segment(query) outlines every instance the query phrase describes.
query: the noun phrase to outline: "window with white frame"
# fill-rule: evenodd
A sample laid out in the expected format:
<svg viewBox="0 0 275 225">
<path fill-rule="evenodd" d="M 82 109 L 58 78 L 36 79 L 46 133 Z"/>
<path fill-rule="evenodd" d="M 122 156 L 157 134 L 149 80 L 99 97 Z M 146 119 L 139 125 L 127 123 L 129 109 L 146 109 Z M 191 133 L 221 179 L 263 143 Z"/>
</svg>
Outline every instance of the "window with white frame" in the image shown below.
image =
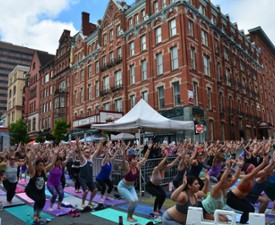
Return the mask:
<svg viewBox="0 0 275 225">
<path fill-rule="evenodd" d="M 95 87 L 96 97 L 99 97 L 100 93 L 100 89 L 98 88 L 100 88 L 99 85 L 99 81 L 95 81 Z"/>
<path fill-rule="evenodd" d="M 148 91 L 144 91 L 140 94 L 142 95 L 142 99 L 147 102 L 148 102 Z"/>
<path fill-rule="evenodd" d="M 159 10 L 158 1 L 156 1 L 152 4 L 154 4 L 154 11 L 156 14 Z"/>
<path fill-rule="evenodd" d="M 163 74 L 163 60 L 162 53 L 158 53 L 156 56 L 157 68 L 157 75 L 159 75 Z"/>
<path fill-rule="evenodd" d="M 91 63 L 88 67 L 88 77 L 90 78 L 92 75 L 92 67 Z"/>
<path fill-rule="evenodd" d="M 155 30 L 156 40 L 156 44 L 160 43 L 162 40 L 162 36 L 161 27 L 157 27 Z"/>
<path fill-rule="evenodd" d="M 107 43 L 107 34 L 103 34 L 103 45 L 105 46 Z"/>
<path fill-rule="evenodd" d="M 206 7 L 204 5 L 200 4 L 199 8 L 199 12 L 203 15 L 205 16 L 206 14 Z"/>
<path fill-rule="evenodd" d="M 63 108 L 65 107 L 65 97 L 60 97 L 60 107 Z M 48 112 L 48 103 L 46 106 Z"/>
<path fill-rule="evenodd" d="M 223 96 L 222 92 L 219 92 L 218 98 L 219 100 L 219 106 L 220 112 L 224 112 L 223 100 Z"/>
<path fill-rule="evenodd" d="M 45 83 L 49 82 L 49 74 L 46 74 L 45 76 L 44 83 L 47 84 Z"/>
<path fill-rule="evenodd" d="M 179 106 L 180 104 L 180 85 L 178 80 L 177 82 L 173 82 L 173 94 L 174 106 Z"/>
<path fill-rule="evenodd" d="M 135 24 L 136 26 L 139 22 L 139 17 L 137 13 L 135 16 Z"/>
<path fill-rule="evenodd" d="M 230 69 L 226 68 L 226 84 L 227 86 L 231 86 L 231 74 Z"/>
<path fill-rule="evenodd" d="M 130 65 L 129 71 L 130 73 L 130 85 L 136 84 L 135 83 L 135 69 L 134 65 Z"/>
<path fill-rule="evenodd" d="M 81 81 L 84 81 L 84 70 L 83 68 L 80 72 Z"/>
<path fill-rule="evenodd" d="M 103 79 L 103 89 L 104 91 L 108 91 L 110 89 L 109 82 L 109 76 L 105 76 Z"/>
<path fill-rule="evenodd" d="M 113 102 L 115 102 L 115 111 L 118 112 L 122 112 L 122 98 L 118 99 L 117 99 Z"/>
<path fill-rule="evenodd" d="M 162 8 L 165 8 L 166 6 L 166 0 L 162 0 Z"/>
<path fill-rule="evenodd" d="M 78 103 L 78 95 L 77 90 L 75 90 L 74 95 L 74 104 L 77 105 Z"/>
<path fill-rule="evenodd" d="M 122 52 L 121 47 L 118 47 L 117 50 L 117 55 L 118 59 L 121 59 L 122 57 Z"/>
<path fill-rule="evenodd" d="M 203 55 L 204 70 L 204 74 L 208 76 L 210 76 L 210 60 L 209 56 L 205 55 Z"/>
<path fill-rule="evenodd" d="M 130 55 L 130 56 L 134 56 L 135 52 L 134 54 L 134 41 L 133 41 L 129 43 L 129 47 L 130 53 L 129 51 Z"/>
<path fill-rule="evenodd" d="M 173 19 L 169 21 L 170 36 L 171 37 L 175 36 L 177 32 L 176 29 L 176 19 Z"/>
<path fill-rule="evenodd" d="M 55 98 L 54 101 L 54 105 L 55 109 L 59 108 L 59 98 Z M 76 104 L 76 103 L 75 102 L 75 104 Z M 44 113 L 44 110 L 43 111 Z"/>
<path fill-rule="evenodd" d="M 80 90 L 80 102 L 83 103 L 84 103 L 84 90 L 82 87 Z"/>
<path fill-rule="evenodd" d="M 88 84 L 88 100 L 92 100 L 92 85 L 90 84 Z"/>
<path fill-rule="evenodd" d="M 165 107 L 165 101 L 164 88 L 165 87 L 161 86 L 159 87 L 158 88 L 158 105 L 159 109 L 164 109 Z"/>
<path fill-rule="evenodd" d="M 102 59 L 103 66 L 106 66 L 107 62 L 106 55 L 104 55 Z"/>
<path fill-rule="evenodd" d="M 193 82 L 193 97 L 194 105 L 197 106 L 198 106 L 198 83 L 194 81 Z"/>
<path fill-rule="evenodd" d="M 110 110 L 110 103 L 108 102 L 104 103 L 103 104 L 103 110 L 108 111 Z"/>
<path fill-rule="evenodd" d="M 112 50 L 109 55 L 110 61 L 110 62 L 114 62 L 114 52 Z"/>
<path fill-rule="evenodd" d="M 136 96 L 135 95 L 131 95 L 130 98 L 130 106 L 132 109 L 135 105 L 136 103 Z"/>
<path fill-rule="evenodd" d="M 121 70 L 119 70 L 115 72 L 115 86 L 118 87 L 122 86 L 122 75 Z"/>
<path fill-rule="evenodd" d="M 110 31 L 110 41 L 113 41 L 114 37 L 114 32 L 112 28 Z"/>
<path fill-rule="evenodd" d="M 142 35 L 140 39 L 141 45 L 141 51 L 147 50 L 146 49 L 146 35 Z"/>
<path fill-rule="evenodd" d="M 195 48 L 193 47 L 191 47 L 190 50 L 191 66 L 191 68 L 194 70 L 196 70 L 196 55 Z"/>
<path fill-rule="evenodd" d="M 143 22 L 144 20 L 146 15 L 145 12 L 144 8 L 141 12 L 141 17 Z"/>
<path fill-rule="evenodd" d="M 147 61 L 146 60 L 142 60 L 141 65 L 142 72 L 141 70 L 142 74 L 142 80 L 147 80 Z"/>
<path fill-rule="evenodd" d="M 192 37 L 194 37 L 194 25 L 193 21 L 189 19 L 188 22 L 188 35 Z"/>
<path fill-rule="evenodd" d="M 119 37 L 120 36 L 121 26 L 119 24 L 116 28 L 116 36 Z"/>
<path fill-rule="evenodd" d="M 129 18 L 128 21 L 129 27 L 130 29 L 133 25 L 133 21 L 132 18 Z"/>
<path fill-rule="evenodd" d="M 170 49 L 171 59 L 171 69 L 173 70 L 178 69 L 179 66 L 178 61 L 178 49 L 175 45 L 175 47 L 173 47 Z"/>
<path fill-rule="evenodd" d="M 207 87 L 207 96 L 208 110 L 212 110 L 212 89 L 209 87 Z"/>
<path fill-rule="evenodd" d="M 203 45 L 208 46 L 208 34 L 205 30 L 201 30 L 201 34 L 202 42 Z"/>
<path fill-rule="evenodd" d="M 100 72 L 99 71 L 99 61 L 96 61 L 95 65 L 96 69 L 96 73 Z"/>
</svg>

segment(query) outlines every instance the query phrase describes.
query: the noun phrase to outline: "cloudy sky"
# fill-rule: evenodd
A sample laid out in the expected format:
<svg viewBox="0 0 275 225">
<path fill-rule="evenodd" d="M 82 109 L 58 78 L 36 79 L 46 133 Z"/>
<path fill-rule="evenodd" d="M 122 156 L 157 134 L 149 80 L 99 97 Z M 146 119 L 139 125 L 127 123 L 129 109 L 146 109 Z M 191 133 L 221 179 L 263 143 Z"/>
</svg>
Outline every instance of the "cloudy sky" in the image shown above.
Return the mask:
<svg viewBox="0 0 275 225">
<path fill-rule="evenodd" d="M 80 28 L 81 24 L 81 12 L 84 11 L 90 13 L 90 21 L 94 22 L 102 18 L 109 0 L 0 0 L 0 40 L 41 50 L 54 54 L 58 45 L 58 41 L 64 29 L 70 30 L 73 36 Z M 239 29 L 243 29 L 247 34 L 247 30 L 259 26 L 261 26 L 275 46 L 275 32 L 274 25 L 275 19 L 273 6 L 274 0 L 211 0 L 214 5 L 219 4 L 223 13 L 226 14 L 228 13 L 232 22 L 237 22 Z M 127 0 L 127 4 L 132 4 L 135 0 Z"/>
</svg>

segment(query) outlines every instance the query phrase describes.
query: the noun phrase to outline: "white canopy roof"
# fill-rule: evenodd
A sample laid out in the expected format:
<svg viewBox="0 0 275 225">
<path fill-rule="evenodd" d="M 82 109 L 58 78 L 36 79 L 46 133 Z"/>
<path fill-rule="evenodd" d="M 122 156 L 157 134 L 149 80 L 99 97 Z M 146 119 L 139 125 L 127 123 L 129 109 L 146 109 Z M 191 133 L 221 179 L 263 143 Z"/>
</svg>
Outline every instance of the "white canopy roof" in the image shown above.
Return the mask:
<svg viewBox="0 0 275 225">
<path fill-rule="evenodd" d="M 181 130 L 194 130 L 194 125 L 193 121 L 186 121 L 172 120 L 165 117 L 160 114 L 156 111 L 146 102 L 142 98 L 129 112 L 119 119 L 113 122 L 105 124 L 93 124 L 92 127 L 101 130 L 114 131 L 119 132 L 135 133 L 139 131 L 140 128 L 142 132 L 148 131 L 153 132 L 172 131 Z"/>
<path fill-rule="evenodd" d="M 135 135 L 134 135 L 127 133 L 122 133 L 115 135 L 111 134 L 111 140 L 132 140 L 136 139 Z"/>
</svg>

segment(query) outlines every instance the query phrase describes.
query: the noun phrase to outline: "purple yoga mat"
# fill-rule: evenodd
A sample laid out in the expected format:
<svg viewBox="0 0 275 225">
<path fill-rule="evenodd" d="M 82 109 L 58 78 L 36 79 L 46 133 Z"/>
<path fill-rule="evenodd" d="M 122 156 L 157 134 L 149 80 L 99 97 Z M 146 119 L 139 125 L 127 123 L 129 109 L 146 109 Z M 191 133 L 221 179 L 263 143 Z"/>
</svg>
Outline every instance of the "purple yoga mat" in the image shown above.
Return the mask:
<svg viewBox="0 0 275 225">
<path fill-rule="evenodd" d="M 43 209 L 43 211 L 49 214 L 56 216 L 62 216 L 67 214 L 74 208 L 70 208 L 62 207 L 62 209 L 57 209 L 57 203 L 54 204 L 53 209 L 55 210 L 51 211 L 50 210 L 50 200 L 46 200 L 46 203 Z"/>
<path fill-rule="evenodd" d="M 16 189 L 16 193 L 21 193 L 25 191 L 25 187 L 20 185 L 17 185 Z"/>
<path fill-rule="evenodd" d="M 6 195 L 6 192 L 4 190 L 0 189 L 0 196 Z"/>
<path fill-rule="evenodd" d="M 82 196 L 83 192 L 79 193 L 75 193 L 75 188 L 73 187 L 65 187 L 64 190 L 64 192 L 66 192 L 72 195 L 77 197 L 82 198 Z M 125 200 L 119 200 L 115 199 L 112 201 L 106 199 L 104 203 L 104 204 L 109 205 L 116 205 L 125 203 Z M 100 203 L 101 196 L 102 195 L 98 194 L 94 197 L 93 201 L 99 203 Z M 88 194 L 86 199 L 89 199 L 90 197 L 90 193 Z"/>
<path fill-rule="evenodd" d="M 33 204 L 34 202 L 32 199 L 27 196 L 25 192 L 21 193 L 16 194 L 16 196 L 20 198 L 26 202 L 30 204 Z"/>
</svg>

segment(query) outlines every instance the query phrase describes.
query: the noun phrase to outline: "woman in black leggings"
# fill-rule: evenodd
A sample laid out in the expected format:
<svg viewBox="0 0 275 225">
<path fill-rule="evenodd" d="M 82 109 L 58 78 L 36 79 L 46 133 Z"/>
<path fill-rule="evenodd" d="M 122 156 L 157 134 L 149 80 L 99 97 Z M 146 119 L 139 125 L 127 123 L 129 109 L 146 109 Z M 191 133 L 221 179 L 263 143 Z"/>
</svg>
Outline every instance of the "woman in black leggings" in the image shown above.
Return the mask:
<svg viewBox="0 0 275 225">
<path fill-rule="evenodd" d="M 151 195 L 156 196 L 156 198 L 154 204 L 154 209 L 153 213 L 157 215 L 160 214 L 162 214 L 161 209 L 164 202 L 166 198 L 166 194 L 162 187 L 161 188 L 161 183 L 164 178 L 165 171 L 174 166 L 178 160 L 179 158 L 179 156 L 171 163 L 168 164 L 167 160 L 168 158 L 167 154 L 163 159 L 159 164 L 159 165 L 154 168 L 150 179 L 146 184 L 146 189 Z"/>
</svg>

